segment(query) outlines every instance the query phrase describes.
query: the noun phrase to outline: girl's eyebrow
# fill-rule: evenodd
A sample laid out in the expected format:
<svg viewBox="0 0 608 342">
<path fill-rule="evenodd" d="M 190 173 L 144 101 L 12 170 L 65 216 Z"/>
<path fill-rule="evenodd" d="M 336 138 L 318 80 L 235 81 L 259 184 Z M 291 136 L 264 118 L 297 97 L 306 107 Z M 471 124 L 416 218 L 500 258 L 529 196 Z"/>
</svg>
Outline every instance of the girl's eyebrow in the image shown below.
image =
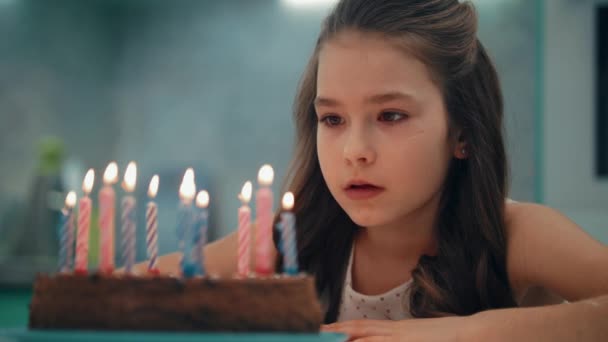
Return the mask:
<svg viewBox="0 0 608 342">
<path fill-rule="evenodd" d="M 391 101 L 398 100 L 413 100 L 413 96 L 412 95 L 397 91 L 392 91 L 394 92 L 391 92 L 380 94 L 373 95 L 369 97 L 365 100 L 366 102 L 376 104 L 380 104 Z"/>
<path fill-rule="evenodd" d="M 380 104 L 396 100 L 414 100 L 412 95 L 397 91 L 392 92 L 377 94 L 370 96 L 365 99 L 365 102 L 375 104 Z M 330 98 L 317 96 L 314 101 L 314 106 L 325 106 L 329 107 L 336 106 L 340 105 L 340 101 Z"/>
</svg>

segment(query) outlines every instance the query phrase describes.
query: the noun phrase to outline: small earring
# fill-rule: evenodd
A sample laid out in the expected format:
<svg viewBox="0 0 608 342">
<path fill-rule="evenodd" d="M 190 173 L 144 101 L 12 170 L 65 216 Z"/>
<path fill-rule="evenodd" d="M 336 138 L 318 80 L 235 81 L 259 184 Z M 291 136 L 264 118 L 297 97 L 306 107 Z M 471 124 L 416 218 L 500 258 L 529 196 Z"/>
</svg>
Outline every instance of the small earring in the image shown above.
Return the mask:
<svg viewBox="0 0 608 342">
<path fill-rule="evenodd" d="M 458 159 L 466 159 L 467 157 L 467 152 L 465 148 L 462 148 L 460 151 L 460 155 L 457 156 Z"/>
</svg>

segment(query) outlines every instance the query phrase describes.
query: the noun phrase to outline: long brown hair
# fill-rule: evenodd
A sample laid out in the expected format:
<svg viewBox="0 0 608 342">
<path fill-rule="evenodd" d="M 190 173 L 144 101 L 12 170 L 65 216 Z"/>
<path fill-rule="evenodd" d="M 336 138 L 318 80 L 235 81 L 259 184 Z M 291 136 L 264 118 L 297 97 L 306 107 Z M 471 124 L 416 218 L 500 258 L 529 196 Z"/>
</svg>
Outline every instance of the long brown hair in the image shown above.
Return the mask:
<svg viewBox="0 0 608 342">
<path fill-rule="evenodd" d="M 334 322 L 337 318 L 344 278 L 355 231 L 359 228 L 347 215 L 332 196 L 323 178 L 318 160 L 316 140 L 317 119 L 313 103 L 316 95 L 318 52 L 324 42 L 346 29 L 380 33 L 390 39 L 400 41 L 426 65 L 442 92 L 447 110 L 451 137 L 458 131 L 467 143 L 467 160 L 454 159 L 450 162 L 441 197 L 437 221 L 438 245 L 436 256 L 422 255 L 414 271 L 410 300 L 410 312 L 415 317 L 435 317 L 449 315 L 467 315 L 486 309 L 516 306 L 506 270 L 506 238 L 504 212 L 507 182 L 507 165 L 502 135 L 503 100 L 495 67 L 476 36 L 477 19 L 473 4 L 450 0 L 342 0 L 325 20 L 314 52 L 303 75 L 294 104 L 296 135 L 295 155 L 284 188 L 293 191 L 297 200 L 294 210 L 298 224 L 298 258 L 301 268 L 316 277 L 316 286 L 326 306 L 325 323 Z"/>
</svg>

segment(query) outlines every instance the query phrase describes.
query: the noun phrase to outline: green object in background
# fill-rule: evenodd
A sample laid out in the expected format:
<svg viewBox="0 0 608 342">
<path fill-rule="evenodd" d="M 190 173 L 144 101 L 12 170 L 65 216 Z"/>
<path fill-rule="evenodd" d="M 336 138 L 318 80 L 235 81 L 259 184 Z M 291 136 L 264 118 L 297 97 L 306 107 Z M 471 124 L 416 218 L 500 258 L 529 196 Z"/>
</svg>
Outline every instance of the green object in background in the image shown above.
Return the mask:
<svg viewBox="0 0 608 342">
<path fill-rule="evenodd" d="M 97 269 L 99 261 L 99 246 L 100 242 L 99 239 L 100 235 L 99 220 L 99 211 L 98 206 L 94 206 L 91 212 L 91 217 L 89 233 L 89 244 L 88 263 L 89 269 Z M 116 249 L 114 250 L 120 251 L 120 249 Z"/>
<path fill-rule="evenodd" d="M 0 261 L 0 285 L 5 287 L 30 286 L 36 274 L 40 272 L 49 273 L 56 271 L 59 246 L 57 235 L 57 227 L 59 219 L 59 210 L 63 205 L 63 195 L 64 189 L 60 173 L 64 156 L 64 149 L 62 140 L 50 136 L 39 141 L 37 150 L 38 154 L 37 169 L 29 183 L 26 195 L 26 200 L 22 203 L 17 203 L 15 211 L 19 213 L 19 216 L 14 217 L 12 225 L 2 227 L 2 239 Z"/>
<path fill-rule="evenodd" d="M 63 141 L 59 138 L 55 137 L 45 137 L 40 140 L 38 145 L 39 163 L 39 170 L 42 175 L 51 175 L 56 174 L 60 171 L 65 155 L 65 149 Z"/>
</svg>

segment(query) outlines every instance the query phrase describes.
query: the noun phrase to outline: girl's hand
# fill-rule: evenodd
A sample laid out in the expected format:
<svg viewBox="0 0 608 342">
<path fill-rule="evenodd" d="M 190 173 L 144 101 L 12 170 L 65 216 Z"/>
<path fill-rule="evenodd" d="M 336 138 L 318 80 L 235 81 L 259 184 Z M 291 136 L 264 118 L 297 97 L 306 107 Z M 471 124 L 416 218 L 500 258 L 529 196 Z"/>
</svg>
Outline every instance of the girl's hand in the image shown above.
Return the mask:
<svg viewBox="0 0 608 342">
<path fill-rule="evenodd" d="M 321 331 L 343 333 L 349 335 L 349 341 L 369 342 L 374 341 L 427 341 L 431 342 L 438 341 L 452 341 L 463 340 L 463 333 L 465 330 L 466 317 L 453 316 L 453 317 L 418 319 L 410 319 L 398 321 L 382 320 L 357 320 L 341 322 L 322 326 Z"/>
</svg>

